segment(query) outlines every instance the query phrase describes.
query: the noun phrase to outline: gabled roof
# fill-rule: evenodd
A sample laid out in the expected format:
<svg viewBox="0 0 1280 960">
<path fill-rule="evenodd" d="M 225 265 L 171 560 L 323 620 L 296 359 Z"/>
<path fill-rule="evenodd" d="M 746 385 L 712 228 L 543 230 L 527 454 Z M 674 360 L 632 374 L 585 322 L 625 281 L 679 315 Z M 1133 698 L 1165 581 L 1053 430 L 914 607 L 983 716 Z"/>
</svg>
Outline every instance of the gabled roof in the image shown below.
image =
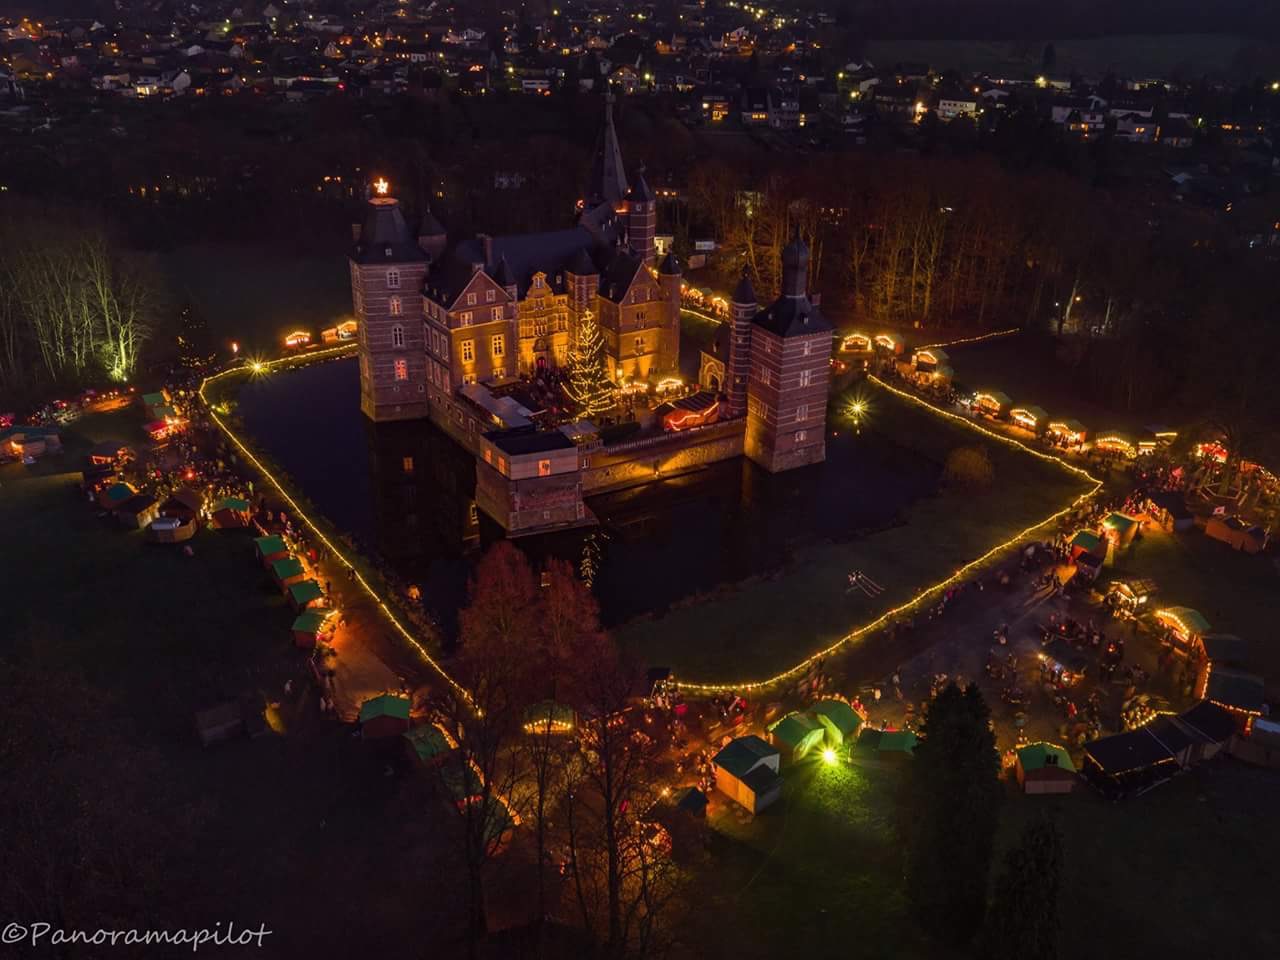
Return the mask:
<svg viewBox="0 0 1280 960">
<path fill-rule="evenodd" d="M 1086 744 L 1084 750 L 1107 775 L 1117 775 L 1150 767 L 1174 759 L 1172 752 L 1146 728 L 1139 729 L 1096 740 Z"/>
<path fill-rule="evenodd" d="M 1074 772 L 1075 768 L 1067 751 L 1062 747 L 1044 742 L 1040 742 L 1027 745 L 1018 749 L 1017 754 L 1018 760 L 1025 772 L 1037 770 L 1047 767 Z"/>
<path fill-rule="evenodd" d="M 845 701 L 831 699 L 818 702 L 810 708 L 810 712 L 817 716 L 819 720 L 828 722 L 842 735 L 847 737 L 857 730 L 862 724 L 862 720 Z"/>
<path fill-rule="evenodd" d="M 823 728 L 819 722 L 807 714 L 793 712 L 772 724 L 768 730 L 776 739 L 793 749 L 803 746 L 822 735 Z"/>
<path fill-rule="evenodd" d="M 308 603 L 323 597 L 323 591 L 315 580 L 309 579 L 289 586 L 289 595 L 296 604 Z"/>
<path fill-rule="evenodd" d="M 1179 723 L 1204 736 L 1209 742 L 1222 743 L 1229 739 L 1237 729 L 1237 720 L 1224 708 L 1208 700 L 1204 700 L 1178 716 Z"/>
<path fill-rule="evenodd" d="M 405 720 L 409 720 L 410 710 L 410 699 L 390 694 L 384 694 L 365 701 L 361 706 L 359 714 L 359 722 L 363 723 L 378 717 L 387 716 Z"/>
<path fill-rule="evenodd" d="M 300 561 L 294 557 L 286 557 L 272 562 L 272 573 L 276 579 L 282 581 L 297 576 L 302 575 L 305 571 Z"/>
<path fill-rule="evenodd" d="M 673 250 L 670 250 L 662 262 L 659 268 L 660 275 L 675 276 L 679 276 L 682 272 L 679 261 Z"/>
<path fill-rule="evenodd" d="M 1225 707 L 1251 713 L 1261 713 L 1264 703 L 1264 683 L 1261 676 L 1231 667 L 1212 666 L 1210 671 L 1204 696 L 1208 700 Z"/>
<path fill-rule="evenodd" d="M 714 764 L 740 779 L 764 760 L 780 757 L 778 750 L 756 735 L 747 735 L 735 739 L 719 751 L 713 760 Z"/>
<path fill-rule="evenodd" d="M 643 266 L 642 259 L 630 253 L 619 252 L 608 264 L 601 278 L 599 294 L 616 303 L 621 303 Z"/>
<path fill-rule="evenodd" d="M 426 724 L 405 732 L 402 736 L 414 751 L 419 760 L 426 762 L 446 753 L 451 749 L 450 745 L 442 730 L 433 724 Z"/>
<path fill-rule="evenodd" d="M 1102 545 L 1102 538 L 1097 534 L 1091 531 L 1085 530 L 1080 530 L 1073 537 L 1070 545 L 1091 552 Z"/>
<path fill-rule="evenodd" d="M 271 535 L 257 538 L 254 541 L 255 546 L 261 556 L 268 556 L 286 550 L 286 545 L 282 537 L 278 535 Z"/>
<path fill-rule="evenodd" d="M 314 634 L 320 632 L 329 618 L 331 611 L 309 609 L 302 612 L 295 620 L 292 625 L 291 630 L 295 632 L 310 633 Z"/>
</svg>

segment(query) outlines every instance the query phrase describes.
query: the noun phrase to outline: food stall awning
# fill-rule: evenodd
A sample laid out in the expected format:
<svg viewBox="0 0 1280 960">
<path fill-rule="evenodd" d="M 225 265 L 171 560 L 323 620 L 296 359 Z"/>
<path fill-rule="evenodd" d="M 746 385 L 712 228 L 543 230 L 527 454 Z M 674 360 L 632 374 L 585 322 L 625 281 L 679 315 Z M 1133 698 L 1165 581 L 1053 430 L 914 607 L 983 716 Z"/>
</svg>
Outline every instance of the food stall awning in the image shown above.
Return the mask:
<svg viewBox="0 0 1280 960">
<path fill-rule="evenodd" d="M 916 351 L 915 356 L 917 362 L 922 362 L 934 364 L 941 364 L 949 361 L 949 356 L 944 349 L 936 347 L 923 348 Z"/>
<path fill-rule="evenodd" d="M 1045 422 L 1048 418 L 1047 412 L 1041 407 L 1034 405 L 1023 405 L 1012 409 L 1010 415 L 1016 419 L 1026 419 L 1037 425 Z"/>
<path fill-rule="evenodd" d="M 1201 636 L 1212 631 L 1212 627 L 1204 616 L 1195 609 L 1183 606 L 1174 606 L 1157 611 L 1155 616 L 1160 621 L 1168 624 L 1188 635 L 1194 635 Z"/>
<path fill-rule="evenodd" d="M 1008 407 L 1012 401 L 1010 397 L 1001 391 L 997 390 L 982 390 L 975 395 L 978 402 L 986 402 L 993 403 L 1001 407 Z"/>
</svg>

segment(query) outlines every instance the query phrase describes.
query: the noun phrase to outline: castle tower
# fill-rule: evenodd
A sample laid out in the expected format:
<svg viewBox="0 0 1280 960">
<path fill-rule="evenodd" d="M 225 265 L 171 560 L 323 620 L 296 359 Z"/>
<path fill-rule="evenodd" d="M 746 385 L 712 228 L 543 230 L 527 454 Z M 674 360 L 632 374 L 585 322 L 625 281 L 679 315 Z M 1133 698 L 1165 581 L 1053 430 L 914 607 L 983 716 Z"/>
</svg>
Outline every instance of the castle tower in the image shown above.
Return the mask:
<svg viewBox="0 0 1280 960">
<path fill-rule="evenodd" d="M 738 417 L 746 414 L 748 381 L 751 362 L 751 322 L 758 311 L 756 295 L 751 284 L 747 267 L 744 265 L 741 278 L 732 296 L 729 308 L 730 318 L 729 340 L 723 389 L 727 399 L 725 417 Z"/>
<path fill-rule="evenodd" d="M 679 372 L 680 325 L 682 273 L 678 259 L 673 252 L 669 252 L 663 261 L 658 271 L 658 279 L 667 314 L 663 333 L 659 366 L 662 371 Z"/>
<path fill-rule="evenodd" d="M 770 472 L 779 472 L 825 460 L 825 430 L 833 328 L 810 299 L 807 292 L 809 251 L 798 235 L 783 250 L 782 295 L 750 322 L 751 365 L 748 383 L 747 422 L 744 447 L 747 456 Z"/>
<path fill-rule="evenodd" d="M 374 421 L 417 419 L 427 416 L 425 340 L 423 326 L 422 288 L 429 259 L 406 222 L 398 201 L 389 195 L 386 180 L 379 180 L 367 205 L 366 217 L 349 257 L 354 312 L 357 318 L 362 412 Z"/>
<path fill-rule="evenodd" d="M 645 168 L 643 164 L 639 169 L 634 183 L 627 194 L 626 230 L 628 243 L 632 249 L 642 260 L 646 267 L 653 267 L 656 262 L 656 247 L 655 243 L 656 223 L 656 200 L 644 177 Z"/>
</svg>

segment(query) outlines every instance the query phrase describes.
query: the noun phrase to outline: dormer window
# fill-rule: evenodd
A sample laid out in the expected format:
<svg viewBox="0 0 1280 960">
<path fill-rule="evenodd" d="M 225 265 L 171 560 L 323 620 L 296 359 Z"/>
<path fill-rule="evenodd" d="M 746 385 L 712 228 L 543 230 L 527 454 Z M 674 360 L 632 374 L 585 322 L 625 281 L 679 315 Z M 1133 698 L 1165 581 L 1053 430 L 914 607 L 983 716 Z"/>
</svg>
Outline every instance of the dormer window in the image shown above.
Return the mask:
<svg viewBox="0 0 1280 960">
<path fill-rule="evenodd" d="M 390 259 L 393 255 L 393 248 L 390 246 L 385 246 L 384 250 L 386 258 Z"/>
</svg>

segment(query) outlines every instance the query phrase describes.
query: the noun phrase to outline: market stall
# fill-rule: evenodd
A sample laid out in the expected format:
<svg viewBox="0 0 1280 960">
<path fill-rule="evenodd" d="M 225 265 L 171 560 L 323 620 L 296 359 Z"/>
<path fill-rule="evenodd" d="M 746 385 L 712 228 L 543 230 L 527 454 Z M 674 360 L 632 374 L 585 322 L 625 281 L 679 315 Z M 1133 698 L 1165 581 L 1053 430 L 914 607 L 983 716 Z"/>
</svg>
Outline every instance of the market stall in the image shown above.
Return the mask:
<svg viewBox="0 0 1280 960">
<path fill-rule="evenodd" d="M 1062 747 L 1045 742 L 1026 744 L 1016 750 L 1015 775 L 1019 786 L 1026 794 L 1057 794 L 1068 793 L 1073 790 L 1077 780 L 1076 770 L 1067 751 Z"/>
<path fill-rule="evenodd" d="M 1141 613 L 1156 592 L 1156 585 L 1154 580 L 1143 578 L 1131 578 L 1112 581 L 1106 595 L 1108 605 L 1114 610 L 1129 615 L 1137 615 Z"/>
<path fill-rule="evenodd" d="M 935 347 L 917 349 L 913 356 L 913 363 L 916 370 L 922 373 L 930 373 L 949 362 L 949 356 L 943 348 Z"/>
<path fill-rule="evenodd" d="M 1208 621 L 1195 609 L 1183 606 L 1173 606 L 1156 611 L 1154 615 L 1155 621 L 1168 631 L 1176 649 L 1183 653 L 1189 653 L 1205 634 L 1212 632 L 1212 628 Z"/>
<path fill-rule="evenodd" d="M 875 336 L 873 341 L 876 348 L 892 356 L 897 356 L 903 353 L 904 347 L 904 343 L 903 338 L 895 334 L 886 333 L 882 333 Z"/>
<path fill-rule="evenodd" d="M 784 760 L 791 762 L 799 761 L 812 749 L 821 745 L 826 734 L 826 727 L 816 719 L 807 713 L 793 712 L 776 721 L 768 727 L 769 742 L 777 749 Z"/>
<path fill-rule="evenodd" d="M 1119 548 L 1128 547 L 1133 541 L 1141 527 L 1141 521 L 1137 518 L 1117 512 L 1111 514 L 1102 521 L 1105 536 L 1112 545 Z"/>
<path fill-rule="evenodd" d="M 409 698 L 387 693 L 373 698 L 364 702 L 360 707 L 359 718 L 362 739 L 373 739 L 400 735 L 408 731 L 410 716 L 410 703 Z"/>
<path fill-rule="evenodd" d="M 298 648 L 309 649 L 313 648 L 329 628 L 330 620 L 336 610 L 308 609 L 299 614 L 293 623 L 291 629 L 295 644 Z"/>
<path fill-rule="evenodd" d="M 1050 438 L 1056 442 L 1068 447 L 1075 447 L 1080 445 L 1087 439 L 1087 428 L 1079 420 L 1069 418 L 1052 420 L 1047 424 L 1047 432 Z"/>
<path fill-rule="evenodd" d="M 858 353 L 868 353 L 873 351 L 874 345 L 871 336 L 860 332 L 854 332 L 844 336 L 841 343 L 841 350 L 845 352 Z"/>
<path fill-rule="evenodd" d="M 980 390 L 975 394 L 974 401 L 975 410 L 980 414 L 995 419 L 1002 417 L 1008 410 L 1011 404 L 1011 400 L 1006 393 L 996 390 Z"/>
<path fill-rule="evenodd" d="M 1119 455 L 1129 458 L 1136 458 L 1138 454 L 1137 448 L 1132 438 L 1123 432 L 1112 430 L 1099 433 L 1094 442 L 1094 449 L 1106 453 Z"/>
<path fill-rule="evenodd" d="M 1034 434 L 1039 434 L 1047 428 L 1048 416 L 1043 408 L 1033 405 L 1023 405 L 1014 407 L 1010 411 L 1010 419 L 1012 423 Z"/>
</svg>

